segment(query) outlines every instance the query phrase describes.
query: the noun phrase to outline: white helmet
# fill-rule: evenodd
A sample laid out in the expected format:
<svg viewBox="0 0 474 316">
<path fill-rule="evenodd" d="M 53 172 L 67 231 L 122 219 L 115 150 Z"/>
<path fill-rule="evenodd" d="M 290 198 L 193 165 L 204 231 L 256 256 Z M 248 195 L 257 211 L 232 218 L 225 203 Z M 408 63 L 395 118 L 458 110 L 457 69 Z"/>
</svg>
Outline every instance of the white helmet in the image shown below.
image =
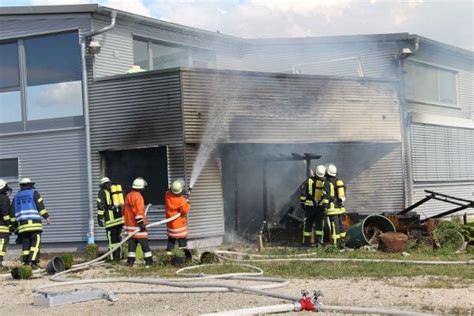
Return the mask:
<svg viewBox="0 0 474 316">
<path fill-rule="evenodd" d="M 330 163 L 327 168 L 327 174 L 334 177 L 337 175 L 337 169 L 335 165 L 331 163 Z"/>
<path fill-rule="evenodd" d="M 183 191 L 183 186 L 184 188 L 183 181 L 179 180 L 174 180 L 171 186 L 171 189 L 172 193 L 177 194 L 181 194 Z"/>
<path fill-rule="evenodd" d="M 144 189 L 147 184 L 147 183 L 143 178 L 139 177 L 133 181 L 132 188 L 135 189 Z"/>
<path fill-rule="evenodd" d="M 19 183 L 21 185 L 34 184 L 34 182 L 32 182 L 30 178 L 24 177 L 23 179 L 22 177 Z"/>
<path fill-rule="evenodd" d="M 100 180 L 100 185 L 104 185 L 103 184 L 111 182 L 109 178 L 107 177 L 102 177 Z"/>
<path fill-rule="evenodd" d="M 324 177 L 326 173 L 326 169 L 324 165 L 318 165 L 315 170 L 316 177 L 317 176 L 321 178 Z"/>
<path fill-rule="evenodd" d="M 0 190 L 1 190 L 6 187 L 7 183 L 7 182 L 2 179 L 0 179 Z"/>
</svg>

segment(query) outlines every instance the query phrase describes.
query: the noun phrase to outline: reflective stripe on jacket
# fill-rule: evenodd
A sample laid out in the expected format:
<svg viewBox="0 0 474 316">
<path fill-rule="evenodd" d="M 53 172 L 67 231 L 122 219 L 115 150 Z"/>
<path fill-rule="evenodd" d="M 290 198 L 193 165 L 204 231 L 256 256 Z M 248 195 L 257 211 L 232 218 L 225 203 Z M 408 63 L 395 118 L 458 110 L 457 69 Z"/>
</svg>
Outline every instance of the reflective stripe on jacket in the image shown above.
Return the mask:
<svg viewBox="0 0 474 316">
<path fill-rule="evenodd" d="M 12 224 L 11 208 L 10 201 L 6 193 L 7 192 L 3 192 L 1 193 L 0 194 L 0 237 L 3 233 L 3 235 L 8 235 Z"/>
<path fill-rule="evenodd" d="M 108 228 L 124 224 L 124 221 L 122 211 L 120 207 L 114 207 L 112 199 L 111 192 L 103 186 L 102 186 L 98 194 L 97 200 L 98 220 L 103 219 L 105 223 L 105 227 Z"/>
<path fill-rule="evenodd" d="M 42 224 L 42 218 L 48 219 L 49 215 L 43 204 L 43 200 L 37 191 L 32 187 L 24 187 L 15 195 L 12 206 L 18 226 L 18 233 L 33 232 L 41 232 L 43 227 Z"/>
<path fill-rule="evenodd" d="M 169 191 L 167 191 L 165 195 L 166 218 L 170 218 L 174 216 L 179 213 L 182 215 L 176 219 L 172 221 L 167 223 L 167 234 L 169 238 L 186 238 L 188 235 L 188 226 L 187 215 L 189 211 L 190 206 L 185 197 L 181 195 L 176 195 Z"/>
<path fill-rule="evenodd" d="M 124 217 L 124 228 L 127 234 L 130 234 L 141 226 L 138 224 L 141 222 L 146 225 L 148 222 L 145 213 L 145 205 L 143 197 L 139 191 L 133 190 L 125 196 Z M 144 239 L 148 238 L 148 231 L 143 231 L 145 232 L 140 232 L 134 235 L 133 238 L 140 239 Z"/>
<path fill-rule="evenodd" d="M 342 181 L 333 177 L 326 180 L 323 185 L 322 194 L 320 205 L 324 206 L 326 215 L 339 215 L 345 213 L 345 209 L 343 205 L 345 198 L 345 187 Z"/>
</svg>

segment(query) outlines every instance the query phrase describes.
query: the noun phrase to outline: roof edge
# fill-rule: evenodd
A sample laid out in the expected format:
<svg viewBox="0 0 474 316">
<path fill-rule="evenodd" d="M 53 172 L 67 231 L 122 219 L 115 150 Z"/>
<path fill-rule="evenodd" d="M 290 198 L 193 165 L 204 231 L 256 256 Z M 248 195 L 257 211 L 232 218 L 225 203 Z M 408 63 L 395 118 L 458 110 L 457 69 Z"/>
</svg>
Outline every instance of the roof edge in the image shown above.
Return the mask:
<svg viewBox="0 0 474 316">
<path fill-rule="evenodd" d="M 57 14 L 80 13 L 88 13 L 95 12 L 99 8 L 99 4 L 81 4 L 79 5 L 55 5 L 33 6 L 18 6 L 4 7 L 0 7 L 0 15 L 29 15 L 52 14 Z"/>
</svg>

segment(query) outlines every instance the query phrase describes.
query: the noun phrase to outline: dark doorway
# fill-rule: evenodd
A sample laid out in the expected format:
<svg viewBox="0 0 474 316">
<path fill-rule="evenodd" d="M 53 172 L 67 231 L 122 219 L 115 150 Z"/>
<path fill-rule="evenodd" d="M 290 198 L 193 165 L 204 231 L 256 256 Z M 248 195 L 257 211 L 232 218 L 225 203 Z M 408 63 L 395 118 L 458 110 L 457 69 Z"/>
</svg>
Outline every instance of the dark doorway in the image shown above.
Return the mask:
<svg viewBox="0 0 474 316">
<path fill-rule="evenodd" d="M 137 177 L 142 177 L 147 181 L 148 185 L 143 194 L 146 203 L 151 203 L 154 205 L 164 205 L 164 195 L 168 187 L 167 147 L 161 147 L 138 149 L 110 151 L 102 152 L 102 157 L 105 169 L 104 176 L 108 176 L 112 182 L 121 184 L 125 192 L 129 192 L 133 181 Z"/>
</svg>

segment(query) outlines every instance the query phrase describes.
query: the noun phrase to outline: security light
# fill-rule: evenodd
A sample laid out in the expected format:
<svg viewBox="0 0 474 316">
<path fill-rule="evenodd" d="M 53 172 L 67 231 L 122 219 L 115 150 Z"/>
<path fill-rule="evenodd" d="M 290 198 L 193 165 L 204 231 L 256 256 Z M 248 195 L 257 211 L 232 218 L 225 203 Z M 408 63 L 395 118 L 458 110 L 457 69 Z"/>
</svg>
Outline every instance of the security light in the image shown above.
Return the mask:
<svg viewBox="0 0 474 316">
<path fill-rule="evenodd" d="M 94 40 L 90 42 L 88 51 L 90 55 L 95 55 L 99 54 L 101 50 L 101 46 L 99 42 Z"/>
<path fill-rule="evenodd" d="M 399 57 L 402 58 L 406 58 L 412 55 L 413 53 L 413 51 L 409 48 L 406 47 L 402 48 L 399 54 Z"/>
</svg>

